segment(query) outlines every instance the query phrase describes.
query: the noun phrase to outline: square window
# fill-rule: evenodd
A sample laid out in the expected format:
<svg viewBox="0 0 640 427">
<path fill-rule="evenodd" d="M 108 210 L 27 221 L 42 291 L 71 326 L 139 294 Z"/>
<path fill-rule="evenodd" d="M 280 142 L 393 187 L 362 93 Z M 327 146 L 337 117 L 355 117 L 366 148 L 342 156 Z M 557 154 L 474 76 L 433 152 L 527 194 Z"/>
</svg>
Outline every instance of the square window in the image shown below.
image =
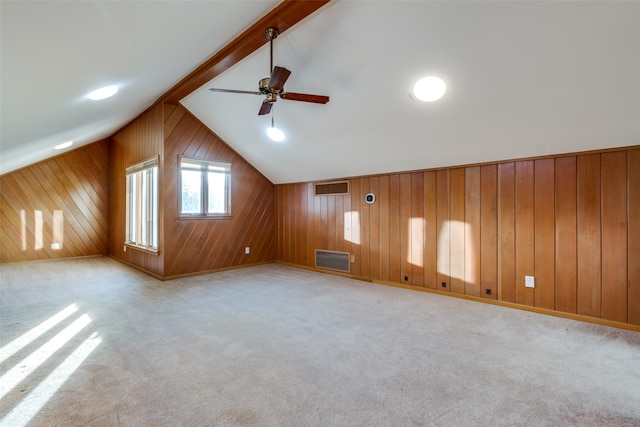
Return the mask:
<svg viewBox="0 0 640 427">
<path fill-rule="evenodd" d="M 209 216 L 230 215 L 230 185 L 231 165 L 227 163 L 181 158 L 180 163 L 180 184 L 181 188 L 179 204 L 181 216 Z"/>
</svg>

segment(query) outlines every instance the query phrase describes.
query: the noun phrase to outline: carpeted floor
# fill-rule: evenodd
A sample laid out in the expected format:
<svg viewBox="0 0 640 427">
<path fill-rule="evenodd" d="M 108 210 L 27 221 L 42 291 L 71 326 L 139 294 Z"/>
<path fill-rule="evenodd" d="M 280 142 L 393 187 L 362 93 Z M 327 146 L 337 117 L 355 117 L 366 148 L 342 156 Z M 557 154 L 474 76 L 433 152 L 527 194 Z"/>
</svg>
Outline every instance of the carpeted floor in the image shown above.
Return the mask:
<svg viewBox="0 0 640 427">
<path fill-rule="evenodd" d="M 640 426 L 640 334 L 616 329 L 426 293 L 377 285 L 271 264 L 164 282 L 158 281 L 106 257 L 85 259 L 0 266 L 0 426 L 438 426 Z"/>
</svg>

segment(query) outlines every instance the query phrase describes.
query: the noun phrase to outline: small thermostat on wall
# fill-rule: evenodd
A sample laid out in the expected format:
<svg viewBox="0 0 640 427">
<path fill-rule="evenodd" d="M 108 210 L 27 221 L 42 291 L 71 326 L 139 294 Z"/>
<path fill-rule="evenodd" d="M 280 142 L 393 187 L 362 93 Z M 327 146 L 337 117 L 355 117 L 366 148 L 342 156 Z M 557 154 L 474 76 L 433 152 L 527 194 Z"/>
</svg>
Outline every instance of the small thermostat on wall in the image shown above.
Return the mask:
<svg viewBox="0 0 640 427">
<path fill-rule="evenodd" d="M 375 194 L 373 193 L 367 193 L 365 196 L 365 201 L 367 204 L 371 204 L 375 202 Z"/>
</svg>

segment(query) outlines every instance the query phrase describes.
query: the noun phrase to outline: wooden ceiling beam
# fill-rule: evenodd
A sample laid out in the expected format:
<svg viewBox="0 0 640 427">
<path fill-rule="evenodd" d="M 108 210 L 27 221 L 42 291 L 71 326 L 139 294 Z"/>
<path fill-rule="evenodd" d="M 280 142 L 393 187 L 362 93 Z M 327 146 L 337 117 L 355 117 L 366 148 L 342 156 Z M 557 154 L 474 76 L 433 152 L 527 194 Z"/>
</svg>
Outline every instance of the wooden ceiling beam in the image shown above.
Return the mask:
<svg viewBox="0 0 640 427">
<path fill-rule="evenodd" d="M 276 27 L 282 33 L 314 12 L 331 0 L 285 0 L 235 39 L 188 75 L 162 96 L 157 102 L 165 102 L 176 103 L 252 53 L 269 42 L 263 33 L 267 27 Z"/>
</svg>

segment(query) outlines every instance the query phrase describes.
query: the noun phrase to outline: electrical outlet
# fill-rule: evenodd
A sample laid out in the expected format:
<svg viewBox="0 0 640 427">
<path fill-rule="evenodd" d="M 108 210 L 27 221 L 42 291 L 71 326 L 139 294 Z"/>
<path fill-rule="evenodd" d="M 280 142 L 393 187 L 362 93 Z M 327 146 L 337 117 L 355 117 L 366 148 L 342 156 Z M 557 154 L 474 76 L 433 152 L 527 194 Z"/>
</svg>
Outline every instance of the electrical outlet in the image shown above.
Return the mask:
<svg viewBox="0 0 640 427">
<path fill-rule="evenodd" d="M 492 294 L 492 290 L 490 288 L 486 288 L 485 290 L 485 294 L 487 295 L 491 295 Z"/>
<path fill-rule="evenodd" d="M 248 246 L 246 247 L 245 248 L 245 254 L 250 254 L 250 247 Z"/>
<path fill-rule="evenodd" d="M 441 285 L 443 288 L 446 288 L 447 285 L 446 282 L 442 282 Z"/>
<path fill-rule="evenodd" d="M 356 262 L 356 258 L 355 255 L 351 254 L 350 257 L 350 261 L 351 263 L 355 263 Z"/>
<path fill-rule="evenodd" d="M 525 286 L 528 288 L 535 288 L 535 277 L 533 276 L 525 276 Z"/>
</svg>

